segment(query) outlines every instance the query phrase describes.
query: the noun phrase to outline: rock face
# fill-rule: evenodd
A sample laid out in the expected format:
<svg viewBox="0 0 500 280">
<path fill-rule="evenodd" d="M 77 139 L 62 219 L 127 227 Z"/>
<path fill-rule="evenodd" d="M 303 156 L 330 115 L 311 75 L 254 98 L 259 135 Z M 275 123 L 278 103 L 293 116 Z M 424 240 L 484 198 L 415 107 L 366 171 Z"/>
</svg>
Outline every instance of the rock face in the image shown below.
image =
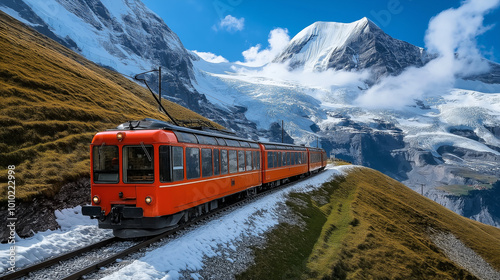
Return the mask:
<svg viewBox="0 0 500 280">
<path fill-rule="evenodd" d="M 500 82 L 500 64 L 497 63 L 489 62 L 490 69 L 487 73 L 471 76 L 465 78 L 472 80 L 478 80 L 483 82 L 487 84 L 499 84 Z"/>
<path fill-rule="evenodd" d="M 448 195 L 441 193 L 433 193 L 428 197 L 430 198 L 451 210 L 461 215 L 493 226 L 500 227 L 500 181 L 497 181 L 494 185 L 492 189 L 480 191 L 470 191 L 469 195 L 461 196 Z"/>
<path fill-rule="evenodd" d="M 286 48 L 274 61 L 278 63 L 287 61 L 291 68 L 303 67 L 315 71 L 323 71 L 330 69 L 351 71 L 369 69 L 373 72 L 375 81 L 386 75 L 398 75 L 406 68 L 410 66 L 422 67 L 428 60 L 426 53 L 423 49 L 393 38 L 386 34 L 375 24 L 366 17 L 358 21 L 351 23 L 317 22 L 304 29 L 294 37 Z"/>
<path fill-rule="evenodd" d="M 373 131 L 373 129 L 365 127 L 361 127 L 357 130 L 338 128 L 328 133 L 328 136 L 321 138 L 321 147 L 333 154 L 338 158 L 360 165 L 367 166 L 380 171 L 400 181 L 408 179 L 407 172 L 412 168 L 406 159 L 404 153 L 400 151 L 405 145 L 402 132 L 397 130 L 387 131 Z"/>
<path fill-rule="evenodd" d="M 55 211 L 74 207 L 78 205 L 88 205 L 90 196 L 90 180 L 87 178 L 83 178 L 78 181 L 66 184 L 62 186 L 60 191 L 51 200 L 44 197 L 37 197 L 30 201 L 17 201 L 15 215 L 17 219 L 16 224 L 16 233 L 23 238 L 32 236 L 35 232 L 58 229 L 59 226 L 56 220 Z M 7 223 L 7 217 L 9 217 L 6 205 L 0 209 L 0 220 L 5 226 Z M 0 227 L 0 242 L 7 242 L 9 234 L 7 227 Z"/>
</svg>

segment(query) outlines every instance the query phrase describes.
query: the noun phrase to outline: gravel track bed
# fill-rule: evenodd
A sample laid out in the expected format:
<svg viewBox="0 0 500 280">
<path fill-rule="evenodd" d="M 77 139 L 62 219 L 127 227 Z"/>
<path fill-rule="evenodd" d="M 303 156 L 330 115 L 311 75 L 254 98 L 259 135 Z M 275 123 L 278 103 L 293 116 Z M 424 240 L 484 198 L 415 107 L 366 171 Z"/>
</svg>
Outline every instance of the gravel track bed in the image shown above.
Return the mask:
<svg viewBox="0 0 500 280">
<path fill-rule="evenodd" d="M 443 250 L 447 257 L 480 279 L 485 280 L 496 280 L 500 279 L 500 273 L 494 269 L 482 258 L 469 248 L 452 234 L 450 233 L 436 233 L 432 235 L 434 243 L 442 250 Z"/>
<path fill-rule="evenodd" d="M 57 279 L 62 279 L 73 273 L 85 268 L 99 260 L 102 260 L 128 248 L 138 243 L 139 242 L 127 241 L 123 241 L 110 244 L 104 247 L 94 249 L 79 256 L 60 262 L 57 264 L 47 268 L 31 273 L 27 276 L 19 278 L 25 280 L 32 279 L 36 280 Z"/>
</svg>

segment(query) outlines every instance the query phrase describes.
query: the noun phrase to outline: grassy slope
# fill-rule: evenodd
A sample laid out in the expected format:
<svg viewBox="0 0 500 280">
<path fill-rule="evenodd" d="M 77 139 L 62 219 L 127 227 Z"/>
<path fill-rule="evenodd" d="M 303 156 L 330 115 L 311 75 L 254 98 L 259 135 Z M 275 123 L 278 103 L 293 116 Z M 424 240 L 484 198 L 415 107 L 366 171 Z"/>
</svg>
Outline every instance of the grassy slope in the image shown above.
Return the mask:
<svg viewBox="0 0 500 280">
<path fill-rule="evenodd" d="M 495 268 L 500 271 L 500 229 L 485 225 L 460 216 L 432 201 L 418 194 L 396 181 L 376 171 L 366 168 L 357 168 L 344 178 L 339 178 L 326 184 L 319 190 L 306 194 L 293 194 L 288 204 L 306 224 L 306 228 L 296 225 L 281 224 L 268 235 L 268 244 L 265 249 L 255 249 L 257 263 L 237 278 L 241 279 L 475 279 L 472 275 L 452 262 L 434 245 L 429 236 L 430 230 L 450 232 L 481 256 Z"/>
<path fill-rule="evenodd" d="M 83 176 L 89 176 L 89 145 L 94 134 L 99 131 L 110 128 L 129 120 L 137 120 L 147 117 L 168 120 L 166 116 L 158 112 L 156 104 L 148 90 L 143 88 L 114 72 L 98 66 L 68 49 L 28 28 L 0 11 L 0 119 L 0 183 L 6 183 L 8 165 L 16 165 L 17 199 L 26 198 L 36 194 L 52 195 L 62 183 Z M 208 125 L 218 126 L 197 114 L 171 102 L 164 101 L 164 105 L 175 118 L 181 121 L 197 120 Z M 6 199 L 5 188 L 0 190 L 0 201 Z"/>
</svg>

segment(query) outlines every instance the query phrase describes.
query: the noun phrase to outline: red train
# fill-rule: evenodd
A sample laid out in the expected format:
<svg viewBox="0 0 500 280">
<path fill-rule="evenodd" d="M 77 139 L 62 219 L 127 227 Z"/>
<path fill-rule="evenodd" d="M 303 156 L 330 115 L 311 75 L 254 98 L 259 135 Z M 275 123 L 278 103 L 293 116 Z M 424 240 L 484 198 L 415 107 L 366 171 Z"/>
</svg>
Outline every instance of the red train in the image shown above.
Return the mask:
<svg viewBox="0 0 500 280">
<path fill-rule="evenodd" d="M 255 193 L 257 189 L 277 186 L 291 179 L 322 170 L 326 165 L 326 152 L 321 149 L 286 144 L 258 142 L 217 133 L 174 126 L 168 123 L 151 119 L 125 123 L 114 129 L 96 134 L 91 145 L 91 191 L 92 205 L 83 207 L 82 214 L 99 219 L 99 227 L 113 229 L 114 235 L 122 238 L 153 235 L 174 227 L 180 222 L 210 211 L 234 196 Z"/>
</svg>

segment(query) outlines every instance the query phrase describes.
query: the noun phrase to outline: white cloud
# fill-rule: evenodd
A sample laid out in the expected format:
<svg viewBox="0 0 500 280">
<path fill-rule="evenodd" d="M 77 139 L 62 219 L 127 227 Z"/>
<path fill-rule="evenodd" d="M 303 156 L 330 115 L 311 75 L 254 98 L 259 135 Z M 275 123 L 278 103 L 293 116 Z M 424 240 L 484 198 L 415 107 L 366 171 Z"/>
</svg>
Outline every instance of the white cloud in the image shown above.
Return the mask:
<svg viewBox="0 0 500 280">
<path fill-rule="evenodd" d="M 276 28 L 270 32 L 268 38 L 269 46 L 265 49 L 261 50 L 261 45 L 259 44 L 250 48 L 242 53 L 246 61 L 240 64 L 250 66 L 261 66 L 266 64 L 270 62 L 282 51 L 283 51 L 288 44 L 290 40 L 287 29 L 280 28 Z"/>
<path fill-rule="evenodd" d="M 499 5 L 499 0 L 467 0 L 459 8 L 446 10 L 431 19 L 425 38 L 426 46 L 429 51 L 438 57 L 420 68 L 409 68 L 397 77 L 390 76 L 384 79 L 376 85 L 367 90 L 366 94 L 360 96 L 357 100 L 358 105 L 366 107 L 399 108 L 412 103 L 414 99 L 423 97 L 434 92 L 441 92 L 452 88 L 457 76 L 477 74 L 488 70 L 488 65 L 481 55 L 477 46 L 476 37 L 488 30 L 483 24 L 484 15 Z"/>
<path fill-rule="evenodd" d="M 191 51 L 200 57 L 204 60 L 213 63 L 217 63 L 228 62 L 228 60 L 223 57 L 219 55 L 214 54 L 209 52 L 200 52 L 195 50 Z"/>
<path fill-rule="evenodd" d="M 262 67 L 255 68 L 233 67 L 233 70 L 239 73 L 243 76 L 253 78 L 261 83 L 267 81 L 273 83 L 273 81 L 279 81 L 286 84 L 287 83 L 314 88 L 320 88 L 328 91 L 336 88 L 347 87 L 352 87 L 356 88 L 360 86 L 364 87 L 365 85 L 363 81 L 369 78 L 371 74 L 368 70 L 362 71 L 339 71 L 331 69 L 320 72 L 314 72 L 300 68 L 294 70 L 290 70 L 288 63 L 269 63 Z"/>
<path fill-rule="evenodd" d="M 244 18 L 236 18 L 230 15 L 227 15 L 226 17 L 219 22 L 218 26 L 220 29 L 224 29 L 229 32 L 243 31 L 244 27 Z M 217 26 L 213 29 L 218 30 Z"/>
<path fill-rule="evenodd" d="M 368 79 L 371 74 L 369 70 L 347 72 L 349 71 L 338 71 L 333 69 L 329 69 L 325 71 L 315 72 L 299 68 L 290 71 L 289 62 L 279 63 L 272 63 L 273 59 L 278 55 L 288 46 L 290 39 L 287 29 L 280 28 L 276 28 L 269 33 L 268 42 L 270 43 L 266 49 L 262 49 L 260 44 L 252 47 L 242 53 L 246 61 L 235 63 L 243 66 L 233 66 L 232 69 L 243 76 L 259 81 L 261 83 L 267 81 L 271 83 L 276 81 L 314 88 L 319 88 L 329 91 L 341 87 L 352 87 L 357 89 L 359 87 L 365 87 L 364 81 Z"/>
</svg>

